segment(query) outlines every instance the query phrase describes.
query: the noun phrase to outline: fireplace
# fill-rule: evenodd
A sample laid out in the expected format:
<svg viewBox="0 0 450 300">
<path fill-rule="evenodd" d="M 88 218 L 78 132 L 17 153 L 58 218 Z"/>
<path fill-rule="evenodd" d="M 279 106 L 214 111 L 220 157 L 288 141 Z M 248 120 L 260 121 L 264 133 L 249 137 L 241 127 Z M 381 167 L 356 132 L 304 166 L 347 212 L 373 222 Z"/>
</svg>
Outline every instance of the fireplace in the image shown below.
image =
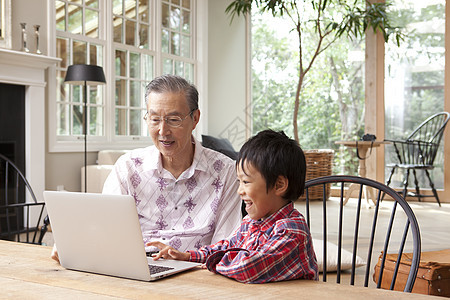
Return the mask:
<svg viewBox="0 0 450 300">
<path fill-rule="evenodd" d="M 0 153 L 4 155 L 14 162 L 23 173 L 25 173 L 25 87 L 21 85 L 16 85 L 0 83 Z"/>
<path fill-rule="evenodd" d="M 9 107 L 20 107 L 20 113 L 8 108 L 7 117 L 17 120 L 21 119 L 21 125 L 16 128 L 20 133 L 14 132 L 13 136 L 19 135 L 23 136 L 18 140 L 14 140 L 11 135 L 0 132 L 0 148 L 2 153 L 6 152 L 6 156 L 12 159 L 22 171 L 31 185 L 39 202 L 43 202 L 42 195 L 45 188 L 45 172 L 46 114 L 46 98 L 54 99 L 48 95 L 55 94 L 56 77 L 54 66 L 61 60 L 57 58 L 0 48 L 0 84 L 7 89 L 17 89 L 22 96 L 21 100 L 17 96 L 8 97 L 6 104 L 0 104 Z M 5 129 L 11 130 L 17 125 L 8 124 Z M 12 116 L 13 112 L 18 115 Z M 0 111 L 3 111 L 1 105 Z"/>
</svg>

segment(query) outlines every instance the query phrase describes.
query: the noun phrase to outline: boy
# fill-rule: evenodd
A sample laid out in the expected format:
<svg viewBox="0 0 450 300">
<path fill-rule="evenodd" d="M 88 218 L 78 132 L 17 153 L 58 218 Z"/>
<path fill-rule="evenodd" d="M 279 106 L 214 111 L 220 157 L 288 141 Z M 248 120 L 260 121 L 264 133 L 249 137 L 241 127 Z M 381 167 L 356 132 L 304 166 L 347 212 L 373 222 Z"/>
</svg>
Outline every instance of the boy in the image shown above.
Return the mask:
<svg viewBox="0 0 450 300">
<path fill-rule="evenodd" d="M 304 218 L 294 207 L 293 202 L 303 193 L 305 181 L 306 165 L 304 154 L 298 144 L 283 133 L 270 130 L 264 130 L 248 140 L 243 146 L 239 153 L 236 165 L 239 186 L 238 193 L 244 203 L 248 214 L 243 220 L 239 229 L 230 237 L 215 244 L 188 251 L 184 253 L 176 250 L 160 242 L 151 242 L 147 244 L 158 247 L 160 251 L 153 259 L 165 258 L 199 262 L 205 262 L 209 270 L 246 283 L 260 283 L 296 279 L 300 278 L 317 280 L 318 270 L 310 233 Z"/>
</svg>

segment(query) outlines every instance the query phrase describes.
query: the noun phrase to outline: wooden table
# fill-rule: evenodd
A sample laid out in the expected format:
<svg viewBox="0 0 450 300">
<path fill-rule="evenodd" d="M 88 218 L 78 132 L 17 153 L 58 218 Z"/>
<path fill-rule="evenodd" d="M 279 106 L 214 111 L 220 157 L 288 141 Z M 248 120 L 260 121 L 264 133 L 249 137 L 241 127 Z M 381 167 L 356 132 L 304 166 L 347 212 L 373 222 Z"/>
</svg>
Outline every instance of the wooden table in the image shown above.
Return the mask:
<svg viewBox="0 0 450 300">
<path fill-rule="evenodd" d="M 384 144 L 388 144 L 390 142 L 380 141 L 337 141 L 334 143 L 354 148 L 358 147 L 358 151 L 360 159 L 359 160 L 358 175 L 361 177 L 366 177 L 366 169 L 365 160 L 368 156 L 367 151 L 372 148 L 378 147 Z M 375 204 L 375 200 L 373 192 L 371 188 L 364 187 L 363 196 L 366 200 L 367 206 L 370 207 Z M 343 204 L 345 205 L 348 201 L 353 192 L 359 190 L 359 185 L 352 184 L 347 191 L 345 200 Z"/>
<path fill-rule="evenodd" d="M 132 299 L 279 299 L 287 298 L 294 299 L 304 298 L 317 299 L 431 299 L 430 296 L 377 289 L 304 280 L 298 280 L 264 284 L 243 284 L 200 268 L 189 271 L 153 282 L 145 282 L 82 272 L 66 270 L 50 258 L 51 248 L 47 247 L 12 242 L 0 241 L 0 298 L 21 299 Z"/>
</svg>

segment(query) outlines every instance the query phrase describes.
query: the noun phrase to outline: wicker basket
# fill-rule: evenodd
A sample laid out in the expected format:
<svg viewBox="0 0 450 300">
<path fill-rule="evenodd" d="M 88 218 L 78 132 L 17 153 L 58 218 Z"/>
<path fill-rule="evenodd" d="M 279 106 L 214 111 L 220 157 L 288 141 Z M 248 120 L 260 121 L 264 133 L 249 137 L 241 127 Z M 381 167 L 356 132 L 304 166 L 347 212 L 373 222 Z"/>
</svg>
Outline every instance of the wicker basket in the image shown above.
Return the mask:
<svg viewBox="0 0 450 300">
<path fill-rule="evenodd" d="M 329 149 L 323 149 L 319 150 L 304 150 L 306 160 L 307 170 L 306 176 L 306 180 L 324 176 L 328 176 L 332 174 L 333 159 L 334 155 L 334 151 Z M 323 187 L 319 185 L 308 189 L 309 199 L 312 200 L 323 200 Z M 328 185 L 326 189 L 326 199 L 328 199 L 330 195 L 330 185 Z M 298 200 L 302 201 L 306 200 L 306 191 Z"/>
</svg>

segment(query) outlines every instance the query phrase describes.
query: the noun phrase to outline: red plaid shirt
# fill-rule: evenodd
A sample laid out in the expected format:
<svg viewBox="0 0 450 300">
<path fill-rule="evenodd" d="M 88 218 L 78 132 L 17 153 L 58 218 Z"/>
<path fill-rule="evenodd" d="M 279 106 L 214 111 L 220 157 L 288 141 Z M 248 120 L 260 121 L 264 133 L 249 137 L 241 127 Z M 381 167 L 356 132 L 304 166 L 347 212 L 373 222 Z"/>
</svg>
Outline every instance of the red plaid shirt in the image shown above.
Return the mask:
<svg viewBox="0 0 450 300">
<path fill-rule="evenodd" d="M 190 261 L 207 263 L 208 268 L 212 271 L 245 283 L 259 283 L 297 279 L 302 279 L 318 280 L 318 268 L 309 230 L 302 214 L 294 208 L 293 203 L 290 203 L 263 221 L 252 220 L 248 215 L 244 218 L 240 227 L 228 240 L 223 240 L 209 246 L 205 246 L 196 251 L 187 251 L 191 254 Z"/>
</svg>

